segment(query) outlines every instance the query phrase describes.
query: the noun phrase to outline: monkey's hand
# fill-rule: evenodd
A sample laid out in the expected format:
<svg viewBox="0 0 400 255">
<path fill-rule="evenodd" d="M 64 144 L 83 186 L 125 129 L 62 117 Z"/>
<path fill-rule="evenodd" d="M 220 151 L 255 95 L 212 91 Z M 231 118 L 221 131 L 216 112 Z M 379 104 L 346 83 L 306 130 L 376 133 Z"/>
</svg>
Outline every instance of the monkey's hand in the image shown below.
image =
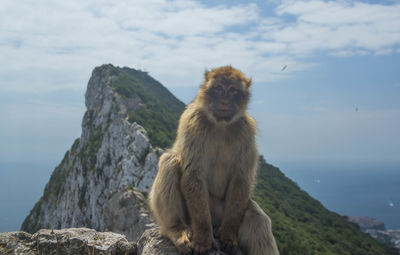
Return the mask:
<svg viewBox="0 0 400 255">
<path fill-rule="evenodd" d="M 216 244 L 213 236 L 211 232 L 211 231 L 208 233 L 204 231 L 199 231 L 201 232 L 194 232 L 191 242 L 191 247 L 193 250 L 194 254 L 201 254 L 206 252 L 210 250 L 215 247 L 216 247 Z"/>
<path fill-rule="evenodd" d="M 226 231 L 222 228 L 221 227 L 217 233 L 217 234 L 221 243 L 221 250 L 229 254 L 236 254 L 239 250 L 237 238 L 237 233 L 236 233 L 233 231 L 226 230 Z"/>
<path fill-rule="evenodd" d="M 176 240 L 175 245 L 179 251 L 179 254 L 186 255 L 190 255 L 192 254 L 192 250 L 190 246 L 190 239 L 192 234 L 190 230 L 188 229 L 181 231 L 181 236 Z"/>
</svg>

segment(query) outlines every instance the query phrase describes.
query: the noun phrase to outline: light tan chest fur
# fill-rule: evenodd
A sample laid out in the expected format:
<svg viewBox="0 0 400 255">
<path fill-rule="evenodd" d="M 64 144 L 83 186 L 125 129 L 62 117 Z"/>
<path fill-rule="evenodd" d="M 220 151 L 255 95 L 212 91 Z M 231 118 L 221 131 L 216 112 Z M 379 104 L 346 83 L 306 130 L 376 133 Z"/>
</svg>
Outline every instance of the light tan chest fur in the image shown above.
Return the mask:
<svg viewBox="0 0 400 255">
<path fill-rule="evenodd" d="M 203 162 L 204 166 L 204 173 L 206 184 L 208 187 L 209 193 L 216 198 L 223 200 L 225 195 L 226 190 L 229 184 L 229 181 L 232 174 L 234 159 L 236 153 L 237 147 L 234 147 L 235 141 L 226 136 L 225 136 L 223 132 L 217 132 L 210 135 L 205 142 L 207 150 L 204 159 L 209 159 L 205 162 Z M 215 146 L 207 146 L 207 143 L 213 144 Z"/>
</svg>

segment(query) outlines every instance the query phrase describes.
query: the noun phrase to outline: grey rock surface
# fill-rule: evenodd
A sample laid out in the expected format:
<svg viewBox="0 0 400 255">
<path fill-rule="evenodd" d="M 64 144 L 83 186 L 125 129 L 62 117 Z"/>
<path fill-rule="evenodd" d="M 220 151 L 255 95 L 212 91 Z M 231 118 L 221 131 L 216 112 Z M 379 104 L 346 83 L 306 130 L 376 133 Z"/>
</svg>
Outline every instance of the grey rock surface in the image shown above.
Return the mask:
<svg viewBox="0 0 400 255">
<path fill-rule="evenodd" d="M 174 246 L 169 240 L 165 238 L 160 236 L 159 229 L 157 228 L 151 228 L 153 229 L 146 230 L 138 242 L 137 247 L 138 254 L 147 255 L 179 255 L 178 251 L 177 250 Z"/>
<path fill-rule="evenodd" d="M 166 238 L 161 236 L 158 227 L 152 228 L 145 231 L 142 236 L 139 240 L 137 244 L 137 253 L 141 255 L 179 255 L 177 250 L 171 241 Z M 230 255 L 220 250 L 220 243 L 218 239 L 216 239 L 216 247 L 206 254 L 204 255 Z M 234 255 L 243 255 L 242 251 L 238 250 Z"/>
<path fill-rule="evenodd" d="M 140 98 L 127 100 L 114 91 L 112 83 L 115 77 L 109 64 L 95 68 L 89 81 L 85 98 L 87 109 L 82 122 L 82 133 L 80 138 L 76 140 L 61 162 L 54 171 L 42 197 L 25 220 L 22 226 L 21 230 L 33 233 L 40 229 L 58 229 L 76 227 L 87 227 L 102 231 L 111 231 L 123 234 L 131 241 L 138 239 L 146 228 L 151 225 L 151 218 L 145 210 L 143 197 L 148 193 L 157 171 L 157 161 L 163 150 L 151 146 L 145 129 L 136 123 L 130 123 L 127 119 L 127 110 L 133 107 L 138 107 Z"/>
<path fill-rule="evenodd" d="M 111 255 L 179 255 L 178 251 L 170 241 L 160 235 L 158 228 L 150 228 L 145 231 L 137 243 L 133 242 L 128 242 L 125 236 L 120 234 L 109 232 L 99 232 L 92 229 L 84 228 L 70 228 L 60 230 L 42 229 L 32 235 L 23 231 L 2 233 L 0 235 L 0 254 L 31 255 L 95 255 L 93 254 Z M 214 250 L 204 255 L 229 255 L 215 248 Z M 243 255 L 240 251 L 236 255 Z"/>
<path fill-rule="evenodd" d="M 21 254 L 32 255 L 37 254 L 35 250 L 36 244 L 32 239 L 32 235 L 28 233 L 22 231 L 18 231 L 16 232 L 12 232 L 0 233 L 0 253 L 1 255 L 6 254 L 14 254 L 18 255 Z"/>
<path fill-rule="evenodd" d="M 107 255 L 112 254 L 116 255 L 118 254 L 131 255 L 136 254 L 136 244 L 128 242 L 124 236 L 119 234 L 108 232 L 98 232 L 92 229 L 84 228 L 69 228 L 71 229 L 55 230 L 43 229 L 32 235 L 22 231 L 14 232 L 9 232 L 0 234 L 0 254 L 34 255 L 54 255 L 91 254 L 102 254 Z"/>
<path fill-rule="evenodd" d="M 146 206 L 145 197 L 144 199 L 143 194 L 134 189 L 130 188 L 125 188 L 127 189 L 116 192 L 108 201 L 105 208 L 105 225 L 109 226 L 113 226 L 113 229 L 118 229 L 118 232 L 133 238 L 130 239 L 136 240 L 140 237 L 145 230 L 154 226 L 155 224 L 150 220 Z"/>
</svg>

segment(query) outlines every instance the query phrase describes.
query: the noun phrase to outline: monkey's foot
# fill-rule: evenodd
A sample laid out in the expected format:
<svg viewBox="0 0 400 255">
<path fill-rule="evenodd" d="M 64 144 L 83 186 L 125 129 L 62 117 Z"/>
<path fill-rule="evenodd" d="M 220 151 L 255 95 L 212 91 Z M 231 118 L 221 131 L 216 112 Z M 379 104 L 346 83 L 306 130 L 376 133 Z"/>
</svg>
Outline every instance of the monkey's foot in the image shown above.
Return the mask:
<svg viewBox="0 0 400 255">
<path fill-rule="evenodd" d="M 201 245 L 199 244 L 193 244 L 191 245 L 193 252 L 193 254 L 197 255 L 200 254 L 198 255 L 208 254 L 208 253 L 213 251 L 217 251 L 217 249 L 213 246 L 210 247 Z"/>
<path fill-rule="evenodd" d="M 180 235 L 175 242 L 175 246 L 176 246 L 180 254 L 187 255 L 192 254 L 192 251 L 190 243 L 191 231 L 189 230 L 184 230 L 182 231 L 181 231 Z"/>
<path fill-rule="evenodd" d="M 221 240 L 220 245 L 220 249 L 225 252 L 229 254 L 241 254 L 237 242 L 229 241 L 225 241 Z"/>
<path fill-rule="evenodd" d="M 191 247 L 193 251 L 194 254 L 206 254 L 210 251 L 215 250 L 217 246 L 215 241 L 212 236 L 210 239 L 211 240 L 206 240 L 196 241 L 194 237 L 192 241 L 191 239 Z"/>
</svg>

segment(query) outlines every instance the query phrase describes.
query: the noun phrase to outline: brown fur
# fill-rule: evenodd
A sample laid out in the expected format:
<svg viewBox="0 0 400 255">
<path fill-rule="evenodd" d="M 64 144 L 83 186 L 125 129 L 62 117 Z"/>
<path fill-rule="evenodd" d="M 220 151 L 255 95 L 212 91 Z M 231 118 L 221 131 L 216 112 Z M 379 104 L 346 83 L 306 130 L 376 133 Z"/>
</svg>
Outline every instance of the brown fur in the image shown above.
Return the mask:
<svg viewBox="0 0 400 255">
<path fill-rule="evenodd" d="M 159 170 L 150 193 L 150 205 L 154 216 L 161 229 L 162 234 L 170 239 L 182 254 L 200 253 L 211 249 L 214 243 L 213 230 L 221 241 L 224 250 L 233 254 L 240 247 L 245 253 L 250 255 L 279 254 L 272 232 L 270 219 L 250 197 L 256 174 L 258 154 L 255 142 L 256 127 L 255 122 L 246 112 L 249 96 L 250 79 L 246 78 L 243 73 L 229 66 L 225 66 L 205 73 L 205 80 L 201 87 L 195 100 L 189 104 L 180 119 L 176 139 L 172 148 L 162 155 L 159 162 Z"/>
</svg>

